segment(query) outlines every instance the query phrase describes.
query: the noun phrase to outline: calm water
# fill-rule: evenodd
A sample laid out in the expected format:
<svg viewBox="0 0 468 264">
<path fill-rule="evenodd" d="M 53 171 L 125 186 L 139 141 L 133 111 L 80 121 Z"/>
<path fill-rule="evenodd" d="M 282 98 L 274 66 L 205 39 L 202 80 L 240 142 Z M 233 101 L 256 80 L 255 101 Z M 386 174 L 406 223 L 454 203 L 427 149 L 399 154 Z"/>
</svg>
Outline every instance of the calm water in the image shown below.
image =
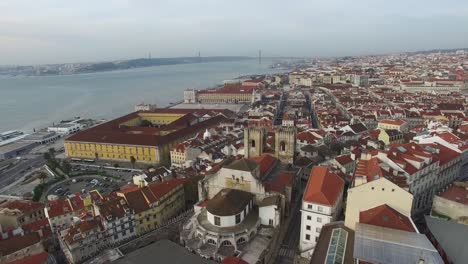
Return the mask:
<svg viewBox="0 0 468 264">
<path fill-rule="evenodd" d="M 267 68 L 271 64 L 267 60 L 260 66 L 255 59 L 246 61 L 224 62 L 163 66 L 111 72 L 63 76 L 31 77 L 0 77 L 0 132 L 13 129 L 30 131 L 34 128 L 43 127 L 58 121 L 76 116 L 95 118 L 112 118 L 133 111 L 134 105 L 140 102 L 153 103 L 163 106 L 183 99 L 183 91 L 188 88 L 204 88 L 218 84 L 227 79 L 232 79 L 241 75 L 265 73 L 270 73 L 275 70 Z"/>
</svg>

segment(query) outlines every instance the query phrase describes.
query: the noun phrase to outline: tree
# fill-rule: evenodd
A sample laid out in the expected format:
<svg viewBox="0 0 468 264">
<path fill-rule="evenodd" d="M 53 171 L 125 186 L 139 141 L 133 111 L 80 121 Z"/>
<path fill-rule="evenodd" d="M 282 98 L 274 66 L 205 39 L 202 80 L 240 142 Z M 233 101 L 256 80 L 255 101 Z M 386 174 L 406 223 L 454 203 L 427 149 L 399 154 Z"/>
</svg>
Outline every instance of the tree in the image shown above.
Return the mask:
<svg viewBox="0 0 468 264">
<path fill-rule="evenodd" d="M 33 201 L 39 201 L 47 185 L 43 183 L 38 185 L 33 189 Z"/>
<path fill-rule="evenodd" d="M 136 160 L 134 156 L 132 156 L 130 158 L 130 162 L 131 162 L 133 169 L 135 166 Z"/>
<path fill-rule="evenodd" d="M 69 174 L 71 172 L 72 166 L 70 164 L 67 160 L 63 160 L 61 166 L 64 173 Z"/>
<path fill-rule="evenodd" d="M 52 157 L 56 157 L 55 156 L 56 151 L 55 148 L 52 147 L 51 149 L 50 147 L 48 151 Z"/>
<path fill-rule="evenodd" d="M 38 176 L 38 179 L 40 179 L 40 183 L 44 183 L 45 179 L 49 178 L 48 177 L 48 175 L 44 172 L 40 172 Z"/>
<path fill-rule="evenodd" d="M 51 156 L 49 152 L 45 152 L 43 155 L 45 160 L 49 161 L 51 158 Z"/>
</svg>

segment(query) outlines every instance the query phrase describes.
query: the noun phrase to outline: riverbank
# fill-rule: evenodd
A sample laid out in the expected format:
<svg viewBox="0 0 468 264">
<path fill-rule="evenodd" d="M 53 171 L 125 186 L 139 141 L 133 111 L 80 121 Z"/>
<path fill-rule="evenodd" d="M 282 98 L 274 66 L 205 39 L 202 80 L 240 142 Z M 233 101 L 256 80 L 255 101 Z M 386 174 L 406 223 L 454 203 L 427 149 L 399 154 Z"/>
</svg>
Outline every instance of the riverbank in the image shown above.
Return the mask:
<svg viewBox="0 0 468 264">
<path fill-rule="evenodd" d="M 156 104 L 161 107 L 167 106 L 171 102 L 177 102 L 181 100 L 185 89 L 200 89 L 211 87 L 224 81 L 242 76 L 254 74 L 267 74 L 281 72 L 278 70 L 270 69 L 271 61 L 265 61 L 260 65 L 256 59 L 230 62 L 218 62 L 172 65 L 88 74 L 61 76 L 27 77 L 18 77 L 0 78 L 0 84 L 2 95 L 0 99 L 0 131 L 19 130 L 29 133 L 35 128 L 44 127 L 56 121 L 75 116 L 92 117 L 96 119 L 110 119 L 131 112 L 136 104 L 143 102 Z"/>
</svg>

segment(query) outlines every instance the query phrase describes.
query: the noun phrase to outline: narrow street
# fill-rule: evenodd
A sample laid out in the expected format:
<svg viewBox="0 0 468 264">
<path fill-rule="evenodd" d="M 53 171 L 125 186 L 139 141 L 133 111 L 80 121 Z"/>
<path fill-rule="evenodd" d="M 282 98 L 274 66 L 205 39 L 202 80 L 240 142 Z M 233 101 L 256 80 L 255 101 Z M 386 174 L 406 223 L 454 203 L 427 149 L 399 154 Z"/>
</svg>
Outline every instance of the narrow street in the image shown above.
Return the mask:
<svg viewBox="0 0 468 264">
<path fill-rule="evenodd" d="M 290 264 L 294 263 L 295 256 L 298 254 L 298 248 L 300 236 L 301 216 L 301 211 L 300 211 L 302 200 L 302 195 L 304 188 L 305 184 L 302 184 L 300 188 L 301 191 L 297 193 L 292 214 L 293 214 L 288 226 L 286 234 L 282 242 L 276 259 L 275 264 Z"/>
</svg>

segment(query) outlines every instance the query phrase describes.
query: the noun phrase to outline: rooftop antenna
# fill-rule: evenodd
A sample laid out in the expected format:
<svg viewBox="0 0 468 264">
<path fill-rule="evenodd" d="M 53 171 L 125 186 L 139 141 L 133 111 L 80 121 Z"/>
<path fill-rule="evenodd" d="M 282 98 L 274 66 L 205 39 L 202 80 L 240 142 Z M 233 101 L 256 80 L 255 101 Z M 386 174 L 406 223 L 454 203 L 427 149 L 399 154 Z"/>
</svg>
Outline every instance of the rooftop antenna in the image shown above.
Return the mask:
<svg viewBox="0 0 468 264">
<path fill-rule="evenodd" d="M 261 64 L 261 49 L 259 49 L 259 54 L 258 52 L 259 56 L 258 54 L 259 64 Z"/>
</svg>

